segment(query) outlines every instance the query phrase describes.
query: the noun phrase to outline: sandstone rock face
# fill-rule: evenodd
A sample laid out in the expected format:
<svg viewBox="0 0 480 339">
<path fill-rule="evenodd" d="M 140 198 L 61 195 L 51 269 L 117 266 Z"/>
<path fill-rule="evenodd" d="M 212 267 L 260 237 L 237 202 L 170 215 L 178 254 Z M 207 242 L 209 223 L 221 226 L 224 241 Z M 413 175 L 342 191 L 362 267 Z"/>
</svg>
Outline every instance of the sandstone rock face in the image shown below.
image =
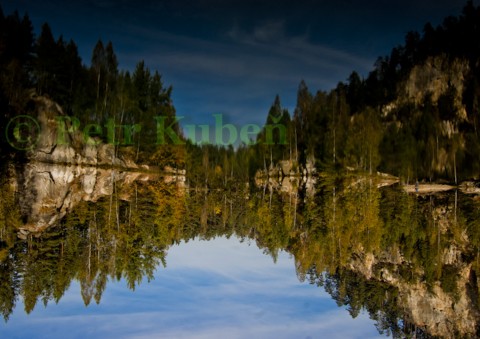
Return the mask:
<svg viewBox="0 0 480 339">
<path fill-rule="evenodd" d="M 446 93 L 450 86 L 456 90 L 454 101 L 456 109 L 456 115 L 460 120 L 467 119 L 466 110 L 462 103 L 462 94 L 464 90 L 464 86 L 469 69 L 468 60 L 450 60 L 445 56 L 430 57 L 424 64 L 415 66 L 410 73 L 408 79 L 399 89 L 399 102 L 412 102 L 417 105 L 422 103 L 426 95 L 431 95 L 432 102 L 436 104 L 441 96 Z"/>
<path fill-rule="evenodd" d="M 29 158 L 35 161 L 49 163 L 82 165 L 93 166 L 109 166 L 136 169 L 139 168 L 133 161 L 116 156 L 114 143 L 101 143 L 99 139 L 91 137 L 81 128 L 85 126 L 75 126 L 75 118 L 66 116 L 59 105 L 45 97 L 34 97 L 33 100 L 35 104 L 37 118 L 41 131 L 35 146 L 28 154 Z"/>
<path fill-rule="evenodd" d="M 428 98 L 430 98 L 430 105 L 447 114 L 442 116 L 439 122 L 439 131 L 432 149 L 431 169 L 437 173 L 452 173 L 456 170 L 451 149 L 453 147 L 459 150 L 465 149 L 465 141 L 463 136 L 459 131 L 458 126 L 468 119 L 466 108 L 463 102 L 463 96 L 468 78 L 471 73 L 468 61 L 463 59 L 452 59 L 443 55 L 428 58 L 423 64 L 414 66 L 404 81 L 397 85 L 397 95 L 395 100 L 382 108 L 382 112 L 385 117 L 405 107 L 416 112 L 415 114 L 421 115 Z M 450 140 L 451 148 L 439 145 L 439 138 L 446 138 Z M 402 127 L 401 122 L 397 121 L 397 127 Z"/>
<path fill-rule="evenodd" d="M 397 99 L 387 104 L 382 109 L 383 116 L 388 116 L 389 114 L 405 104 L 412 104 L 416 107 L 423 105 L 427 96 L 431 98 L 431 103 L 435 106 L 439 105 L 439 99 L 449 91 L 453 91 L 453 103 L 455 111 L 451 113 L 459 121 L 467 120 L 467 113 L 465 107 L 462 102 L 462 96 L 464 91 L 467 78 L 470 72 L 470 68 L 467 60 L 456 59 L 452 60 L 445 56 L 429 57 L 424 64 L 413 67 L 405 81 L 401 82 L 397 88 Z M 455 127 L 451 121 L 443 121 L 443 135 L 448 135 L 450 138 L 452 134 L 457 132 Z"/>
</svg>

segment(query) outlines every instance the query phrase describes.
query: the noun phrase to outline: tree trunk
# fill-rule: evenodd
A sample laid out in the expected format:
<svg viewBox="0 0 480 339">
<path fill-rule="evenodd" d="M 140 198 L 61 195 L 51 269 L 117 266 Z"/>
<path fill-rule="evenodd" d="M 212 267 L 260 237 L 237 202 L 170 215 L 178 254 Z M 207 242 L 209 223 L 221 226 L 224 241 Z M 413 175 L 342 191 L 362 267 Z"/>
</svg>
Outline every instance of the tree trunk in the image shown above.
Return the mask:
<svg viewBox="0 0 480 339">
<path fill-rule="evenodd" d="M 456 152 L 454 152 L 454 173 L 455 183 L 457 186 L 457 177 L 456 162 Z"/>
</svg>

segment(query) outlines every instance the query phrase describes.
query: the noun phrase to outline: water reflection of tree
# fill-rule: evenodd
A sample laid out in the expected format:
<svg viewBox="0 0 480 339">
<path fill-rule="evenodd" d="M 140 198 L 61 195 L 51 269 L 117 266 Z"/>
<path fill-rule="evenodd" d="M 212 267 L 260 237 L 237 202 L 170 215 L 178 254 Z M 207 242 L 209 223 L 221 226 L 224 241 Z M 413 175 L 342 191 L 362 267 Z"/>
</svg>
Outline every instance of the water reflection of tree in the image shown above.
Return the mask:
<svg viewBox="0 0 480 339">
<path fill-rule="evenodd" d="M 415 326 L 398 286 L 427 286 L 431 293 L 437 293 L 439 287 L 456 301 L 461 294 L 459 270 L 472 269 L 471 277 L 468 281 L 469 295 L 478 295 L 477 277 L 479 258 L 478 202 L 463 195 L 413 196 L 395 188 L 378 189 L 374 179 L 353 177 L 349 178 L 325 178 L 321 180 L 315 196 L 307 196 L 302 187 L 297 191 L 278 191 L 266 188 L 258 190 L 243 183 L 220 189 L 194 188 L 187 189 L 161 181 L 143 182 L 127 185 L 116 184 L 112 196 L 102 198 L 96 202 L 83 201 L 56 226 L 24 241 L 14 240 L 14 233 L 20 221 L 2 213 L 0 238 L 2 246 L 0 294 L 2 313 L 7 320 L 19 296 L 23 297 L 26 311 L 30 312 L 40 299 L 45 305 L 50 301 L 58 302 L 74 279 L 79 281 L 84 302 L 88 304 L 94 299 L 98 304 L 109 281 L 124 279 L 133 290 L 144 278 L 151 279 L 158 264 L 166 264 L 165 258 L 168 248 L 174 244 L 196 238 L 207 239 L 223 236 L 254 240 L 258 246 L 275 259 L 281 250 L 293 254 L 299 279 L 323 286 L 340 305 L 346 305 L 354 318 L 363 309 L 367 310 L 381 332 L 404 333 L 420 336 L 425 329 Z M 14 197 L 7 186 L 2 186 L 1 208 L 15 212 Z M 471 299 L 472 309 L 477 309 L 478 299 Z"/>
</svg>

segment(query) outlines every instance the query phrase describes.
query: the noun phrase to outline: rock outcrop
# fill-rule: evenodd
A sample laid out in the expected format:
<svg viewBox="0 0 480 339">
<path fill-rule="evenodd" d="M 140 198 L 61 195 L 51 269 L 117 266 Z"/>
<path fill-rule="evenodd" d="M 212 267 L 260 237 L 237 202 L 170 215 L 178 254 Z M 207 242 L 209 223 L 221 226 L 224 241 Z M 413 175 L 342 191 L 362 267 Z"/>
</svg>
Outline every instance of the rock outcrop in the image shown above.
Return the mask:
<svg viewBox="0 0 480 339">
<path fill-rule="evenodd" d="M 426 98 L 429 97 L 432 105 L 437 106 L 441 97 L 448 94 L 453 95 L 453 106 L 455 111 L 450 113 L 460 121 L 467 119 L 467 113 L 462 98 L 465 88 L 466 80 L 470 72 L 470 68 L 467 60 L 454 59 L 452 60 L 446 56 L 429 57 L 424 64 L 414 66 L 408 75 L 405 81 L 401 82 L 397 88 L 397 99 L 383 107 L 383 114 L 387 116 L 401 106 L 413 104 L 414 108 L 424 104 Z M 449 121 L 445 121 L 444 132 L 450 136 L 453 131 L 453 127 Z"/>
<path fill-rule="evenodd" d="M 454 59 L 452 60 L 445 56 L 429 57 L 424 64 L 415 66 L 411 71 L 405 83 L 399 89 L 399 102 L 410 102 L 416 105 L 422 104 L 426 96 L 430 95 L 433 104 L 437 104 L 441 96 L 447 93 L 450 89 L 454 89 L 454 106 L 456 110 L 455 114 L 457 118 L 461 120 L 466 119 L 467 116 L 465 108 L 462 102 L 462 96 L 467 77 L 470 71 L 470 68 L 467 60 Z"/>
<path fill-rule="evenodd" d="M 140 168 L 135 162 L 127 157 L 117 155 L 114 143 L 102 143 L 97 137 L 92 137 L 79 126 L 75 126 L 75 118 L 66 116 L 60 106 L 53 101 L 45 97 L 39 96 L 32 97 L 35 109 L 35 115 L 40 127 L 40 133 L 37 141 L 28 154 L 29 159 L 40 162 L 62 164 L 82 165 L 93 166 L 107 166 L 134 169 Z"/>
</svg>

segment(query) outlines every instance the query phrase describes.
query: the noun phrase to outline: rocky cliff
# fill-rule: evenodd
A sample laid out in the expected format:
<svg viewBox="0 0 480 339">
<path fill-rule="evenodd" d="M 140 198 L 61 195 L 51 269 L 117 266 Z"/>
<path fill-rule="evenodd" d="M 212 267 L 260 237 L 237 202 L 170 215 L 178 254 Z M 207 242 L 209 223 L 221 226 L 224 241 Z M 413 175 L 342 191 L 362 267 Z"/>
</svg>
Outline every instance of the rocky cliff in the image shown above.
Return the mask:
<svg viewBox="0 0 480 339">
<path fill-rule="evenodd" d="M 465 89 L 466 80 L 470 72 L 469 64 L 467 60 L 457 59 L 451 59 L 444 55 L 428 58 L 424 64 L 414 66 L 404 83 L 401 83 L 398 89 L 398 99 L 397 104 L 406 103 L 412 103 L 415 105 L 420 105 L 424 103 L 426 97 L 429 96 L 433 105 L 438 105 L 441 97 L 451 91 L 453 98 L 453 104 L 455 111 L 451 114 L 460 120 L 465 120 L 467 117 L 466 109 L 462 101 L 462 96 Z"/>
<path fill-rule="evenodd" d="M 426 58 L 425 62 L 415 65 L 397 85 L 396 96 L 395 100 L 382 107 L 382 118 L 389 124 L 394 124 L 401 130 L 405 128 L 404 133 L 411 134 L 415 139 L 415 151 L 422 153 L 420 165 L 430 178 L 436 175 L 448 177 L 453 181 L 457 179 L 457 172 L 464 169 L 473 177 L 478 177 L 476 171 L 466 170 L 474 160 L 465 161 L 465 157 L 477 157 L 471 152 L 475 148 L 477 136 L 471 133 L 477 128 L 472 108 L 468 113 L 465 101 L 465 95 L 473 73 L 468 60 L 443 55 Z M 405 138 L 401 143 L 408 144 Z"/>
<path fill-rule="evenodd" d="M 75 118 L 67 117 L 60 106 L 53 101 L 45 97 L 40 96 L 36 96 L 32 98 L 34 109 L 33 116 L 35 116 L 40 127 L 40 131 L 37 142 L 28 154 L 29 159 L 36 161 L 49 163 L 82 165 L 95 166 L 105 166 L 138 169 L 139 167 L 130 157 L 122 156 L 117 154 L 114 143 L 106 143 L 102 142 L 96 137 L 92 137 L 90 133 L 86 133 L 82 126 L 75 126 Z"/>
<path fill-rule="evenodd" d="M 443 96 L 451 96 L 453 112 L 451 112 L 451 119 L 455 119 L 459 121 L 463 121 L 467 119 L 467 113 L 462 98 L 464 92 L 467 79 L 471 70 L 467 60 L 457 59 L 451 59 L 444 55 L 429 58 L 422 64 L 414 66 L 404 81 L 400 82 L 397 86 L 397 92 L 396 99 L 383 107 L 382 112 L 385 117 L 389 116 L 393 112 L 406 105 L 417 107 L 424 105 L 428 97 L 431 103 L 435 108 L 442 104 L 440 101 Z M 445 128 L 444 132 L 450 136 L 453 132 L 452 121 L 444 120 Z"/>
</svg>

